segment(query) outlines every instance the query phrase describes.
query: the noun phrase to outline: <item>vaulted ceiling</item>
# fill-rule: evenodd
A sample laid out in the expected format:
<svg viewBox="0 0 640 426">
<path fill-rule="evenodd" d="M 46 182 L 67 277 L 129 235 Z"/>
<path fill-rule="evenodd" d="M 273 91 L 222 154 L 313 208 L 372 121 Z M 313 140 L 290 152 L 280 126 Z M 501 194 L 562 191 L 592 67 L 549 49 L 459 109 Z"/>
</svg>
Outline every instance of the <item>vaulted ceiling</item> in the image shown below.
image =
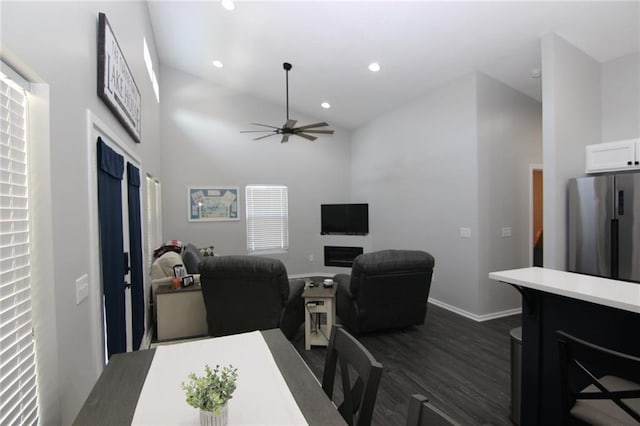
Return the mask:
<svg viewBox="0 0 640 426">
<path fill-rule="evenodd" d="M 373 118 L 407 103 L 443 83 L 477 69 L 538 100 L 541 96 L 541 79 L 531 77 L 532 69 L 540 69 L 540 39 L 547 33 L 556 33 L 600 62 L 605 62 L 640 50 L 640 2 L 546 1 L 521 2 L 517 1 L 486 2 L 392 1 L 238 1 L 234 11 L 224 10 L 218 1 L 147 1 L 161 63 L 205 79 L 284 106 L 284 61 L 294 64 L 290 76 L 290 108 L 293 116 L 298 112 L 347 128 L 354 128 Z M 380 63 L 381 70 L 375 74 L 366 68 L 373 61 Z M 224 66 L 218 69 L 211 64 L 213 60 L 220 60 Z M 321 102 L 330 102 L 331 109 L 320 108 Z"/>
</svg>

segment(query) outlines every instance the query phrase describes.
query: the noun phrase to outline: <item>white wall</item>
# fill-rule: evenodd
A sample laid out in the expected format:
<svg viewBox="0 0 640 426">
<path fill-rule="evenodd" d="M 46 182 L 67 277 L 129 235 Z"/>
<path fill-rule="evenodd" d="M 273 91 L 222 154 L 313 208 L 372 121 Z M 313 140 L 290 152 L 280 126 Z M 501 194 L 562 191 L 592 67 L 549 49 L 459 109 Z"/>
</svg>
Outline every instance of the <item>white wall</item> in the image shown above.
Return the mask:
<svg viewBox="0 0 640 426">
<path fill-rule="evenodd" d="M 478 148 L 479 259 L 478 292 L 479 303 L 477 313 L 483 316 L 520 307 L 520 295 L 512 288 L 488 279 L 488 272 L 529 266 L 529 236 L 531 232 L 529 225 L 529 178 L 529 164 L 539 164 L 542 160 L 542 112 L 540 103 L 479 72 L 477 76 Z M 502 237 L 502 227 L 509 227 L 512 231 L 512 237 Z"/>
<path fill-rule="evenodd" d="M 601 142 L 601 109 L 600 64 L 556 34 L 547 34 L 542 39 L 542 88 L 543 110 L 543 155 L 544 169 L 543 182 L 544 192 L 543 196 L 544 210 L 543 216 L 545 240 L 543 261 L 545 267 L 562 270 L 566 270 L 566 189 L 568 179 L 583 175 L 585 159 L 584 146 Z"/>
<path fill-rule="evenodd" d="M 602 64 L 601 69 L 602 93 L 602 142 L 640 137 L 640 51 Z"/>
<path fill-rule="evenodd" d="M 41 420 L 43 424 L 68 424 L 72 422 L 95 382 L 100 366 L 96 364 L 96 336 L 88 300 L 76 306 L 75 299 L 75 280 L 90 271 L 89 201 L 89 174 L 86 111 L 91 110 L 143 159 L 143 173 L 149 169 L 155 176 L 160 176 L 159 121 L 159 111 L 143 61 L 142 46 L 143 35 L 153 50 L 154 43 L 145 2 L 6 2 L 2 3 L 1 28 L 3 56 L 10 51 L 30 76 L 35 74 L 49 87 L 50 103 L 51 209 L 54 273 L 46 280 L 35 282 L 33 286 L 49 286 L 54 299 L 48 302 L 55 306 L 55 320 L 49 326 L 56 331 L 57 343 L 46 348 L 57 360 L 57 371 L 43 372 L 41 378 Z M 96 94 L 97 66 L 97 12 L 106 13 L 142 95 L 142 144 L 135 144 Z M 100 292 L 99 283 L 90 281 L 90 295 Z M 50 379 L 60 382 L 52 389 Z"/>
<path fill-rule="evenodd" d="M 324 271 L 323 248 L 326 239 L 320 236 L 320 203 L 350 202 L 350 133 L 332 125 L 336 133 L 331 136 L 322 135 L 314 142 L 292 136 L 289 142 L 282 144 L 278 135 L 258 141 L 251 140 L 261 134 L 241 134 L 239 130 L 255 130 L 251 122 L 279 125 L 285 122 L 285 108 L 213 84 L 171 68 L 163 67 L 161 71 L 162 113 L 163 119 L 161 125 L 163 169 L 163 225 L 165 239 L 179 239 L 201 247 L 214 245 L 216 252 L 223 254 L 246 254 L 246 233 L 244 187 L 248 184 L 287 184 L 289 199 L 289 250 L 287 254 L 269 255 L 283 260 L 289 274 Z M 187 222 L 187 186 L 209 186 L 224 185 L 240 187 L 240 220 L 225 222 Z M 322 121 L 317 118 L 303 116 L 292 110 L 289 115 L 301 124 Z"/>
<path fill-rule="evenodd" d="M 431 297 L 470 312 L 477 312 L 478 250 L 477 152 L 476 121 L 475 79 L 472 74 L 435 89 L 414 102 L 371 121 L 355 131 L 352 140 L 352 186 L 354 199 L 368 201 L 370 206 L 370 228 L 372 249 L 400 248 L 425 250 L 435 257 L 435 266 Z M 459 237 L 459 227 L 471 227 L 471 239 L 463 239 Z"/>
</svg>

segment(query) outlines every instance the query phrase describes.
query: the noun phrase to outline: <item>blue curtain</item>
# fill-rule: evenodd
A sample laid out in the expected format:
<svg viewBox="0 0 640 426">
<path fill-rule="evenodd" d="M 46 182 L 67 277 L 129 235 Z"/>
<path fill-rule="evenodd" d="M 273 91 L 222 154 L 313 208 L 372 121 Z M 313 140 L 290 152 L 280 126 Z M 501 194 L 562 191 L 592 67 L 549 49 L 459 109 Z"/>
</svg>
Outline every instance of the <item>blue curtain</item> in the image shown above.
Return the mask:
<svg viewBox="0 0 640 426">
<path fill-rule="evenodd" d="M 99 136 L 97 142 L 98 182 L 99 227 L 102 265 L 102 277 L 105 305 L 107 344 L 108 357 L 126 351 L 126 329 L 124 279 L 125 274 L 123 244 L 122 197 L 121 185 L 124 169 L 124 158 L 106 145 Z"/>
<path fill-rule="evenodd" d="M 139 169 L 130 163 L 127 163 L 128 202 L 130 261 L 131 269 L 130 273 L 131 283 L 132 323 L 133 350 L 138 350 L 143 337 L 145 327 L 144 308 L 143 264 L 141 226 L 140 203 L 140 176 Z"/>
</svg>

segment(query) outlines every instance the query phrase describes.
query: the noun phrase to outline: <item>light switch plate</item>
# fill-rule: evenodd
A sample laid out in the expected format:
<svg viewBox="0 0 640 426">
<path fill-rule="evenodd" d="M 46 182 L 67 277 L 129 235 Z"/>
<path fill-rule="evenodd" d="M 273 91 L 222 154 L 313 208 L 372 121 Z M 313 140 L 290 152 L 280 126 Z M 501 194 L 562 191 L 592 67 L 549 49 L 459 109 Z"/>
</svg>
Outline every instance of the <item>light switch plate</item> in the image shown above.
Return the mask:
<svg viewBox="0 0 640 426">
<path fill-rule="evenodd" d="M 471 228 L 465 227 L 461 227 L 460 230 L 460 237 L 463 238 L 471 238 Z"/>
<path fill-rule="evenodd" d="M 502 229 L 502 233 L 501 233 L 503 238 L 507 237 L 511 237 L 512 235 L 512 228 L 510 227 L 503 227 Z"/>
<path fill-rule="evenodd" d="M 76 280 L 76 304 L 78 305 L 84 300 L 88 297 L 89 290 L 88 275 L 84 274 Z"/>
</svg>

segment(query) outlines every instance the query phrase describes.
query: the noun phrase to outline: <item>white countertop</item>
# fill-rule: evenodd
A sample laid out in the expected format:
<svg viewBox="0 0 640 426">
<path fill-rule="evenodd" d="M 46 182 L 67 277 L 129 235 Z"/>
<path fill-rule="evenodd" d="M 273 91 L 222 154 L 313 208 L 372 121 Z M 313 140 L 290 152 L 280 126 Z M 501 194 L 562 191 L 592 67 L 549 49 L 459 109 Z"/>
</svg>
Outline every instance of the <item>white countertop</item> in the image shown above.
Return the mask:
<svg viewBox="0 0 640 426">
<path fill-rule="evenodd" d="M 489 278 L 495 280 L 537 290 L 624 310 L 640 314 L 640 284 L 597 277 L 545 268 L 530 267 L 519 269 L 493 272 L 489 273 Z"/>
</svg>

